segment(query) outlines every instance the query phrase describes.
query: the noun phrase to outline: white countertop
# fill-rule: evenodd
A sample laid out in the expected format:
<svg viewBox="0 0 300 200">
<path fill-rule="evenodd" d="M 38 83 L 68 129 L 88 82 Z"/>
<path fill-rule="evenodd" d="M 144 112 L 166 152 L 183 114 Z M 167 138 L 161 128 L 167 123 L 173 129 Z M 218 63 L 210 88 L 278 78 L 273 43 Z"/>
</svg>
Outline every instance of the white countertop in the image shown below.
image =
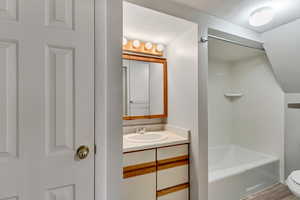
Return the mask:
<svg viewBox="0 0 300 200">
<path fill-rule="evenodd" d="M 167 146 L 174 145 L 189 143 L 189 132 L 185 133 L 187 134 L 179 133 L 174 132 L 176 131 L 165 130 L 163 131 L 159 131 L 162 132 L 168 135 L 167 139 L 157 142 L 149 143 L 151 142 L 143 143 L 132 142 L 128 141 L 124 136 L 123 139 L 123 152 L 127 152 L 143 150 L 161 147 Z"/>
</svg>

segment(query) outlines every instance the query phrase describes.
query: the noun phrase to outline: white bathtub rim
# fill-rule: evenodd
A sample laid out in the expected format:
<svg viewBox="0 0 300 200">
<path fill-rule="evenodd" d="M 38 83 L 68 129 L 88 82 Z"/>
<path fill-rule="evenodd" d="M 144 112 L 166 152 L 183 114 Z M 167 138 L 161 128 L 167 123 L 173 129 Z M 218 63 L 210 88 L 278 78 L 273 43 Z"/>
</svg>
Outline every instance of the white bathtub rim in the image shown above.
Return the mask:
<svg viewBox="0 0 300 200">
<path fill-rule="evenodd" d="M 238 145 L 232 144 L 228 145 L 224 145 L 209 147 L 208 150 L 212 150 L 226 148 L 231 148 L 242 149 L 240 150 L 251 152 L 257 154 L 266 158 L 278 159 L 279 161 L 279 158 L 275 156 L 264 153 L 249 149 L 246 148 Z"/>
<path fill-rule="evenodd" d="M 241 174 L 244 173 L 249 170 L 275 162 L 279 162 L 279 158 L 273 156 L 258 152 L 254 151 L 241 147 L 237 145 L 225 145 L 227 146 L 223 146 L 209 147 L 210 150 L 224 148 L 239 148 L 245 151 L 255 153 L 264 157 L 266 157 L 265 158 L 255 161 L 228 168 L 222 169 L 217 169 L 209 172 L 209 183 L 213 183 L 214 182 L 219 181 L 228 177 Z"/>
<path fill-rule="evenodd" d="M 260 152 L 250 149 L 234 144 L 230 144 L 228 145 L 223 145 L 208 147 L 208 150 L 212 150 L 226 148 L 235 148 L 242 149 L 242 150 L 258 154 L 262 156 L 276 158 L 278 157 L 274 156 Z"/>
</svg>

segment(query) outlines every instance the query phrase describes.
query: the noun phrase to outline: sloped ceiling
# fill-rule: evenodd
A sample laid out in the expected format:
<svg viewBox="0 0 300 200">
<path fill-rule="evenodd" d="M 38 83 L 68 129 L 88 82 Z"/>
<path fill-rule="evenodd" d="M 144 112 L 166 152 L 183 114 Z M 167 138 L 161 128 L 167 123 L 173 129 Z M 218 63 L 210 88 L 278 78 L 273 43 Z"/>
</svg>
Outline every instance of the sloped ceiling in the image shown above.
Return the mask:
<svg viewBox="0 0 300 200">
<path fill-rule="evenodd" d="M 300 19 L 272 30 L 264 33 L 262 36 L 265 42 L 264 46 L 267 54 L 277 78 L 281 84 L 283 89 L 287 93 L 300 93 Z"/>
</svg>

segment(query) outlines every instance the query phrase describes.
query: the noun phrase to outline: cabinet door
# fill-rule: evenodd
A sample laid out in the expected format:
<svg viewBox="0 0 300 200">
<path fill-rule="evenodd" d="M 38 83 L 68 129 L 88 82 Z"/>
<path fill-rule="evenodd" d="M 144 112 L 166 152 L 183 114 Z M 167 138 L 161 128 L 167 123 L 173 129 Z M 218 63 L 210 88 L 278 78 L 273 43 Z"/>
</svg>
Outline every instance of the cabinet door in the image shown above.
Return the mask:
<svg viewBox="0 0 300 200">
<path fill-rule="evenodd" d="M 166 167 L 164 166 L 160 167 L 161 166 L 158 167 L 157 176 L 157 188 L 158 190 L 162 190 L 168 188 L 182 184 L 188 183 L 189 181 L 188 168 L 188 164 L 184 161 L 181 163 L 179 163 L 180 165 L 173 167 L 173 162 L 170 166 L 166 166 L 167 167 L 169 168 L 162 169 L 160 168 Z"/>
<path fill-rule="evenodd" d="M 179 145 L 175 146 L 158 148 L 157 151 L 157 170 L 158 168 L 157 175 L 157 188 L 159 191 L 163 190 L 184 184 L 188 183 L 189 181 L 189 157 L 188 146 L 189 145 L 185 144 L 183 145 Z"/>
<path fill-rule="evenodd" d="M 152 173 L 146 174 L 123 179 L 123 199 L 121 200 L 156 200 L 156 173 L 154 172 Z"/>
<path fill-rule="evenodd" d="M 126 153 L 123 156 L 123 200 L 156 200 L 156 150 L 147 150 L 143 151 Z"/>
</svg>

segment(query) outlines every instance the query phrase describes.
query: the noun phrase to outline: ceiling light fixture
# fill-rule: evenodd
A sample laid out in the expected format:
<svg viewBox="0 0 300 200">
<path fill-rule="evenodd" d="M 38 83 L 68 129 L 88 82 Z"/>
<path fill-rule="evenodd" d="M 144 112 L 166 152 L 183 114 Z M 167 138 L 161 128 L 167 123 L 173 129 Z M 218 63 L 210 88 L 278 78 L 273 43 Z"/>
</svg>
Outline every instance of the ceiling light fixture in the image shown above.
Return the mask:
<svg viewBox="0 0 300 200">
<path fill-rule="evenodd" d="M 272 20 L 274 17 L 274 10 L 270 7 L 263 7 L 261 8 L 260 8 L 251 13 L 249 19 L 249 24 L 255 27 L 257 27 L 265 25 L 272 21 Z"/>
<path fill-rule="evenodd" d="M 162 52 L 164 49 L 164 45 L 160 44 L 158 44 L 156 48 L 156 49 L 158 52 Z"/>
<path fill-rule="evenodd" d="M 134 40 L 132 44 L 134 48 L 139 48 L 141 44 L 139 40 Z"/>
</svg>

